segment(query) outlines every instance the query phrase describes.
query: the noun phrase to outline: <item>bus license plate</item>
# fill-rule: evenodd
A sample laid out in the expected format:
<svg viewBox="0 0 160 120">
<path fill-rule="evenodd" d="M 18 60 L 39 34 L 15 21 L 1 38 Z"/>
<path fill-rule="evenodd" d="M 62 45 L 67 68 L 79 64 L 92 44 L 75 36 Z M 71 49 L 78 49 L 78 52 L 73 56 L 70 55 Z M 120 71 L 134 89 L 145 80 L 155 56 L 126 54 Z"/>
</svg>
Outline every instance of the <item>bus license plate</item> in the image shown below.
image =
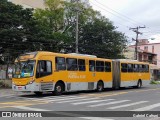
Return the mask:
<svg viewBox="0 0 160 120">
<path fill-rule="evenodd" d="M 18 90 L 22 90 L 22 87 L 18 87 Z"/>
</svg>

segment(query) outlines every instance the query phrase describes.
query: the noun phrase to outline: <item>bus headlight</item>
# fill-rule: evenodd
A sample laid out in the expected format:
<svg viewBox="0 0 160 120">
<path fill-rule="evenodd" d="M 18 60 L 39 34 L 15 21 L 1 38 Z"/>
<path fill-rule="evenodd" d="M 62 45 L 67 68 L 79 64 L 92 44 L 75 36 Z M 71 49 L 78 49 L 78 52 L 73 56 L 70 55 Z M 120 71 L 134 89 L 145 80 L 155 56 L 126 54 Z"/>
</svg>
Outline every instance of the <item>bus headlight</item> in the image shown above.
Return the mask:
<svg viewBox="0 0 160 120">
<path fill-rule="evenodd" d="M 36 80 L 32 80 L 28 83 L 31 84 Z"/>
</svg>

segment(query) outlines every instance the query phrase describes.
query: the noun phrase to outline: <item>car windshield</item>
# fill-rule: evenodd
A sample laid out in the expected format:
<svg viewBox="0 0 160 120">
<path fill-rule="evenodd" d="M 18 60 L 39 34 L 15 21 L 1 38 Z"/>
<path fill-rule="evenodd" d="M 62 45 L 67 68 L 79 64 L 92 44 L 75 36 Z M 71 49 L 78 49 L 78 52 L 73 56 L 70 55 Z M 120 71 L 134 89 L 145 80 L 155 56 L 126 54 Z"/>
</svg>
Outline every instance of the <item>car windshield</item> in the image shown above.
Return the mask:
<svg viewBox="0 0 160 120">
<path fill-rule="evenodd" d="M 24 62 L 19 62 L 15 63 L 15 67 L 14 78 L 21 78 L 32 77 L 34 72 L 35 61 L 22 61 Z"/>
</svg>

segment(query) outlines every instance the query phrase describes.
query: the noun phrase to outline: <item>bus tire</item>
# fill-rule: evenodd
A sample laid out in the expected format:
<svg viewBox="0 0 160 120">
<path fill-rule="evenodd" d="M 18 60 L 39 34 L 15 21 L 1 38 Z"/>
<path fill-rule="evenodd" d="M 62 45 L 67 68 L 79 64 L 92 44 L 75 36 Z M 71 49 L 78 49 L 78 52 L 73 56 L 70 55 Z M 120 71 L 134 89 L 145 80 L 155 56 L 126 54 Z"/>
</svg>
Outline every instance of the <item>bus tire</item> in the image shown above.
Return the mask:
<svg viewBox="0 0 160 120">
<path fill-rule="evenodd" d="M 64 87 L 62 83 L 61 82 L 57 82 L 59 83 L 56 83 L 54 90 L 54 93 L 56 96 L 61 95 L 64 89 Z"/>
<path fill-rule="evenodd" d="M 42 92 L 33 92 L 38 96 L 42 95 Z"/>
<path fill-rule="evenodd" d="M 104 85 L 102 81 L 98 81 L 97 86 L 97 90 L 98 92 L 102 92 L 104 88 Z"/>
<path fill-rule="evenodd" d="M 143 81 L 139 80 L 138 79 L 137 88 L 141 88 L 142 86 L 142 82 Z"/>
</svg>

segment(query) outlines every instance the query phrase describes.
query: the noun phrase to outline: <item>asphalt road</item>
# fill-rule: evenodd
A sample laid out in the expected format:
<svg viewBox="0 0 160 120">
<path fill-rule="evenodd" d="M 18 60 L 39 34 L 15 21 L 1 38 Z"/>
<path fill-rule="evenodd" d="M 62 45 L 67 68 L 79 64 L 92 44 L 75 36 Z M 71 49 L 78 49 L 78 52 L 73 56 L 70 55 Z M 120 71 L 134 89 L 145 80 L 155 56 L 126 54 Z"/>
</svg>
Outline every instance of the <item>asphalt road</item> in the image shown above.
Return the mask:
<svg viewBox="0 0 160 120">
<path fill-rule="evenodd" d="M 37 118 L 44 120 L 49 119 L 65 120 L 63 119 L 69 120 L 73 119 L 74 120 L 134 120 L 132 119 L 139 120 L 160 120 L 160 85 L 149 85 L 139 89 L 133 88 L 125 88 L 118 90 L 107 89 L 103 92 L 87 91 L 89 92 L 83 91 L 79 92 L 65 93 L 60 96 L 55 96 L 50 93 L 43 94 L 42 96 L 37 96 L 33 94 L 24 93 L 20 95 L 18 94 L 13 94 L 2 96 L 0 96 L 0 111 L 12 111 L 12 115 L 16 118 L 10 118 L 16 120 L 21 119 L 13 115 L 13 112 L 19 111 L 17 112 L 25 115 L 25 111 L 33 111 L 39 115 L 41 115 L 36 112 L 40 112 L 43 118 Z M 51 115 L 55 117 L 49 117 L 45 118 L 44 115 Z M 127 117 L 127 115 L 132 115 L 135 117 Z M 152 110 L 154 112 L 148 112 Z M 114 117 L 118 115 L 120 117 Z"/>
</svg>

